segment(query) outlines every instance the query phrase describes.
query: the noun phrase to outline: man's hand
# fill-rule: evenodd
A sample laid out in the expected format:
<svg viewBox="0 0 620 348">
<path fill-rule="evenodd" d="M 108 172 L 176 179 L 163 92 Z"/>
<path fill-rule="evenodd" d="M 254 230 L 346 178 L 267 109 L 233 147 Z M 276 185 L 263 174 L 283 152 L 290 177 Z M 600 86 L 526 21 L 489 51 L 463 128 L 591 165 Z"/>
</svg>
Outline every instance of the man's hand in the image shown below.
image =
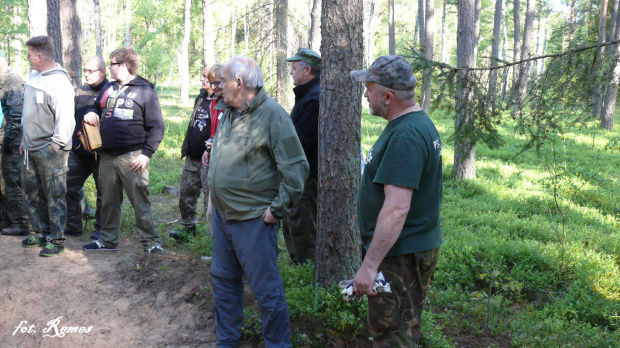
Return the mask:
<svg viewBox="0 0 620 348">
<path fill-rule="evenodd" d="M 20 156 L 23 156 L 24 150 L 25 149 L 24 146 L 23 139 L 22 141 L 19 148 L 19 152 Z"/>
<path fill-rule="evenodd" d="M 203 154 L 202 159 L 202 164 L 208 168 L 210 163 L 210 152 L 205 151 Z"/>
<path fill-rule="evenodd" d="M 270 224 L 272 224 L 278 222 L 280 219 L 275 218 L 271 213 L 270 208 L 271 207 L 267 207 L 263 215 L 264 222 Z"/>
<path fill-rule="evenodd" d="M 135 172 L 139 172 L 143 170 L 149 164 L 150 158 L 142 154 L 141 153 L 138 157 L 131 162 L 130 169 Z"/>
<path fill-rule="evenodd" d="M 84 121 L 88 124 L 92 126 L 97 126 L 99 122 L 99 117 L 96 113 L 92 112 L 88 112 L 84 117 Z"/>
<path fill-rule="evenodd" d="M 357 295 L 361 297 L 365 294 L 371 296 L 375 296 L 376 292 L 372 289 L 375 282 L 377 275 L 377 270 L 362 264 L 355 277 L 353 283 L 353 290 Z"/>
</svg>

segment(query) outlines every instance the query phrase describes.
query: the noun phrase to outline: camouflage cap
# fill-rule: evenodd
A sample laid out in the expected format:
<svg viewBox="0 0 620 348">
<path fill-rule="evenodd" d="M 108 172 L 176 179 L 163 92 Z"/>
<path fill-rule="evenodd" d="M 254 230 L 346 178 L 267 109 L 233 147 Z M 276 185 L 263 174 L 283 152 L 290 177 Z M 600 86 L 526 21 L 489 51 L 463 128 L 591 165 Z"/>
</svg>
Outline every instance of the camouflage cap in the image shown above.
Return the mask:
<svg viewBox="0 0 620 348">
<path fill-rule="evenodd" d="M 286 61 L 303 61 L 309 64 L 314 66 L 321 67 L 321 58 L 319 54 L 312 50 L 307 48 L 299 48 L 295 55 L 286 59 Z"/>
<path fill-rule="evenodd" d="M 0 58 L 2 58 L 6 57 L 6 56 L 3 50 L 0 49 Z"/>
<path fill-rule="evenodd" d="M 350 76 L 354 81 L 363 82 L 374 82 L 391 89 L 402 91 L 410 91 L 414 89 L 417 81 L 413 74 L 411 66 L 403 57 L 395 55 L 388 55 L 377 58 L 369 68 L 365 70 L 355 70 L 350 72 Z"/>
</svg>

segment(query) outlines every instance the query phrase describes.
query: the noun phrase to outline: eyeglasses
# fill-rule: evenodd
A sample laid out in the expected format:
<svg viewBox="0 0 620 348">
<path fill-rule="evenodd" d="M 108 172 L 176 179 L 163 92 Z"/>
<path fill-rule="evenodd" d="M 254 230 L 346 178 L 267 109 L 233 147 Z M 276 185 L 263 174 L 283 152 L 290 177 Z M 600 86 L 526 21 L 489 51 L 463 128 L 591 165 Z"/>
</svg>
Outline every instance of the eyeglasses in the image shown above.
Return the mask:
<svg viewBox="0 0 620 348">
<path fill-rule="evenodd" d="M 93 74 L 93 73 L 101 70 L 103 69 L 97 69 L 93 70 L 87 69 L 85 69 L 82 71 L 86 74 Z"/>
<path fill-rule="evenodd" d="M 216 87 L 220 85 L 222 83 L 221 79 L 220 81 L 209 82 L 209 83 L 212 87 Z"/>
<path fill-rule="evenodd" d="M 110 62 L 109 66 L 111 67 L 115 65 L 118 65 L 123 63 L 125 62 L 115 62 L 117 63 Z"/>
</svg>

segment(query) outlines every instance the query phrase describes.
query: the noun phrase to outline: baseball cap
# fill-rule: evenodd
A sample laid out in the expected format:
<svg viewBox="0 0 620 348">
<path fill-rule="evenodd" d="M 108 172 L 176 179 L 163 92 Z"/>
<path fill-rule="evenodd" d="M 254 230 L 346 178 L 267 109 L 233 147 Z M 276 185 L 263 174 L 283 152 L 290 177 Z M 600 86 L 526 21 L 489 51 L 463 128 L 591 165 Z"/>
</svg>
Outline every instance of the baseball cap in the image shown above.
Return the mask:
<svg viewBox="0 0 620 348">
<path fill-rule="evenodd" d="M 286 61 L 303 61 L 309 64 L 314 66 L 321 67 L 321 58 L 319 54 L 312 50 L 307 48 L 299 48 L 295 55 L 286 59 Z"/>
<path fill-rule="evenodd" d="M 365 70 L 355 70 L 350 72 L 350 76 L 354 81 L 363 82 L 374 82 L 391 89 L 402 91 L 410 91 L 414 89 L 417 81 L 414 75 L 411 67 L 404 57 L 395 55 L 388 55 L 377 58 L 369 68 Z"/>
</svg>

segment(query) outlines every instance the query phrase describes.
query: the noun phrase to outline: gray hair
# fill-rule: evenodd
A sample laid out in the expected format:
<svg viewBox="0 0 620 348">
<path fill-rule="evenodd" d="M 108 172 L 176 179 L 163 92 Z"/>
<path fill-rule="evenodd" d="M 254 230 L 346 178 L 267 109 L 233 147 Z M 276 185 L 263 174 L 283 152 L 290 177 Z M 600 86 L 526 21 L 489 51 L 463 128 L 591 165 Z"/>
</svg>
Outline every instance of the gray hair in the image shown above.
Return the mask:
<svg viewBox="0 0 620 348">
<path fill-rule="evenodd" d="M 395 96 L 397 100 L 402 101 L 410 100 L 415 98 L 415 89 L 410 90 L 412 91 L 407 91 L 395 90 L 376 83 L 376 87 L 378 87 L 383 93 L 388 92 L 392 92 Z"/>
<path fill-rule="evenodd" d="M 248 88 L 258 88 L 263 87 L 264 84 L 262 71 L 256 62 L 251 58 L 247 56 L 235 56 L 229 60 L 229 61 L 225 66 L 229 68 L 230 78 L 235 79 L 240 78 Z"/>
<path fill-rule="evenodd" d="M 310 74 L 314 76 L 320 76 L 321 70 L 321 68 L 317 66 L 313 65 L 301 60 L 297 61 L 300 63 L 300 68 L 303 69 L 307 66 L 310 66 L 311 69 Z"/>
</svg>

